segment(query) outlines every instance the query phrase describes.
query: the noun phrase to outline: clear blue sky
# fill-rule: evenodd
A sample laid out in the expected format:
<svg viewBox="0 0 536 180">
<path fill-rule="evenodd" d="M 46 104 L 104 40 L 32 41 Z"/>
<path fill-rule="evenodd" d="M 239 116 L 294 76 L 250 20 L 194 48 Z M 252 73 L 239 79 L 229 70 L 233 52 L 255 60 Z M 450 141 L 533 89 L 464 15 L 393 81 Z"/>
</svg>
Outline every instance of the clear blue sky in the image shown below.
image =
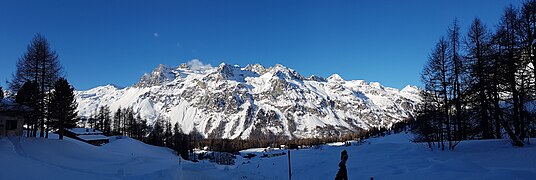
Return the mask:
<svg viewBox="0 0 536 180">
<path fill-rule="evenodd" d="M 68 80 L 78 89 L 86 89 L 111 83 L 123 86 L 129 86 L 136 82 L 143 73 L 149 72 L 159 64 L 175 66 L 195 58 L 214 66 L 223 63 L 244 65 L 258 63 L 269 66 L 279 63 L 292 68 L 306 77 L 313 74 L 325 77 L 337 72 L 346 80 L 359 79 L 379 82 L 386 86 L 400 88 L 408 84 L 420 86 L 420 72 L 432 47 L 456 16 L 460 20 L 464 33 L 473 18 L 478 16 L 490 27 L 495 27 L 504 8 L 507 4 L 521 5 L 521 0 L 452 0 L 446 1 L 432 0 L 404 1 L 400 0 L 384 1 L 256 1 L 245 0 L 241 1 L 198 0 L 178 1 L 120 1 L 104 0 L 86 1 L 56 0 L 52 1 L 0 0 L 0 86 L 5 87 L 15 69 L 16 60 L 25 52 L 26 47 L 36 33 L 42 33 L 58 53 Z"/>
</svg>

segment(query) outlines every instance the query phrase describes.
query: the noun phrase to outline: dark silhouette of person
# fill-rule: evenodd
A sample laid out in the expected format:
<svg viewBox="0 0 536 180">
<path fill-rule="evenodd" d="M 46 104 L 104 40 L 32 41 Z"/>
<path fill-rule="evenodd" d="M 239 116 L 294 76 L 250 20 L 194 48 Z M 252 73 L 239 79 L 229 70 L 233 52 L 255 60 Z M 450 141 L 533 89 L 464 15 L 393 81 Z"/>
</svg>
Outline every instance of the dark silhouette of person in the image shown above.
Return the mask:
<svg viewBox="0 0 536 180">
<path fill-rule="evenodd" d="M 336 175 L 335 180 L 348 180 L 348 178 L 346 166 L 346 162 L 348 159 L 348 155 L 346 150 L 343 150 L 341 153 L 341 160 L 339 164 L 339 170 L 337 174 Z"/>
</svg>

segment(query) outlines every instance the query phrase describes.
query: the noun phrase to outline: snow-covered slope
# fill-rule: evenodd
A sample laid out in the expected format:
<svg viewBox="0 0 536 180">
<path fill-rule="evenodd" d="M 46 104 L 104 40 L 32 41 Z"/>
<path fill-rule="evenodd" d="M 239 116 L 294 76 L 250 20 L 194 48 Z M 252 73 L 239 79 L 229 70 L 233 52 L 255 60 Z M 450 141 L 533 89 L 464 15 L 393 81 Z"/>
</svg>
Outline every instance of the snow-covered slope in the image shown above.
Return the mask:
<svg viewBox="0 0 536 180">
<path fill-rule="evenodd" d="M 411 117 L 421 100 L 418 95 L 419 91 L 416 87 L 408 86 L 401 90 L 385 87 L 376 82 L 368 83 L 362 80 L 347 81 L 335 74 L 327 78 L 312 76 L 307 79 L 295 71 L 282 65 L 266 68 L 258 64 L 241 67 L 234 65 L 222 64 L 217 67 L 189 63 L 174 67 L 160 65 L 150 74 L 144 74 L 138 83 L 131 87 L 121 88 L 111 85 L 103 86 L 88 90 L 76 92 L 80 116 L 90 116 L 100 105 L 109 105 L 113 112 L 120 107 L 133 107 L 134 111 L 150 122 L 154 122 L 160 115 L 170 119 L 172 123 L 179 122 L 183 131 L 189 132 L 195 129 L 206 137 L 235 138 L 263 138 L 277 136 L 296 138 L 329 136 L 381 126 L 389 126 L 394 123 Z"/>
<path fill-rule="evenodd" d="M 117 139 L 102 147 L 98 147 L 67 138 L 67 140 L 12 137 L 8 138 L 2 137 L 0 143 L 0 179 L 67 179 L 135 179 L 178 179 L 182 180 L 197 179 L 210 180 L 214 179 L 231 180 L 238 179 L 288 179 L 288 156 L 280 156 L 261 158 L 263 147 L 241 151 L 241 156 L 237 156 L 235 165 L 228 166 L 218 165 L 205 160 L 197 163 L 182 160 L 166 148 L 151 146 L 130 138 Z M 318 148 L 291 150 L 292 179 L 333 179 L 337 173 L 341 150 L 347 150 L 349 155 L 347 166 L 349 179 L 407 179 L 524 179 L 534 179 L 536 175 L 536 145 L 530 144 L 522 148 L 515 148 L 505 140 L 462 141 L 454 151 L 431 151 L 426 148 L 426 144 L 409 142 L 411 135 L 402 133 L 384 137 L 366 140 L 365 144 L 348 146 L 323 145 Z M 242 158 L 248 153 L 253 153 L 258 155 L 250 159 Z M 276 149 L 268 153 L 274 154 L 288 151 Z"/>
<path fill-rule="evenodd" d="M 441 151 L 436 149 L 432 152 L 425 143 L 414 143 L 410 141 L 414 136 L 410 134 L 400 133 L 378 138 L 367 139 L 362 145 L 342 146 L 325 145 L 317 149 L 292 150 L 291 155 L 292 179 L 333 179 L 337 173 L 341 150 L 347 150 L 349 157 L 347 163 L 348 179 L 400 179 L 420 180 L 463 179 L 510 179 L 523 180 L 536 179 L 536 163 L 535 145 L 531 145 L 521 148 L 515 148 L 506 140 L 486 140 L 464 141 L 457 146 L 455 151 Z M 288 179 L 288 156 L 281 156 L 270 158 L 259 158 L 264 153 L 261 148 L 241 151 L 243 157 L 248 153 L 254 153 L 259 155 L 251 159 L 237 159 L 237 165 L 230 171 L 236 175 L 232 177 L 247 177 L 245 179 Z M 275 150 L 269 153 L 276 153 L 287 152 L 287 150 Z M 211 171 L 205 167 L 204 172 Z M 221 172 L 214 169 L 214 173 Z M 216 180 L 225 178 L 212 178 Z"/>
<path fill-rule="evenodd" d="M 107 179 L 180 179 L 180 169 L 177 162 L 180 160 L 170 149 L 148 145 L 133 139 L 128 138 L 116 140 L 111 142 L 105 146 L 101 147 L 94 146 L 80 141 L 68 138 L 64 140 L 52 139 L 17 137 L 0 137 L 0 179 L 78 179 L 82 180 Z M 50 138 L 57 138 L 57 135 L 51 134 Z"/>
</svg>

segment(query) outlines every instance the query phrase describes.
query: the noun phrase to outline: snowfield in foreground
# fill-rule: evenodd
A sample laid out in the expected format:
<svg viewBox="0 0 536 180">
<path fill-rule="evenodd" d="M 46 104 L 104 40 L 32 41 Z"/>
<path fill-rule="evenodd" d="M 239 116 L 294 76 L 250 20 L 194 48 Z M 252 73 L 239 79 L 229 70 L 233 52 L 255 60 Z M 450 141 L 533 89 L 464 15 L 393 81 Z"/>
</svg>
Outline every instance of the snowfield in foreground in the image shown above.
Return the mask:
<svg viewBox="0 0 536 180">
<path fill-rule="evenodd" d="M 288 179 L 288 168 L 287 155 L 261 159 L 262 149 L 243 150 L 241 154 L 254 153 L 259 155 L 249 160 L 238 156 L 234 166 L 217 165 L 206 161 L 194 163 L 178 159 L 169 149 L 147 145 L 131 138 L 115 139 L 105 146 L 97 147 L 70 139 L 63 140 L 12 137 L 0 139 L 0 179 Z M 356 146 L 343 146 L 327 145 L 317 149 L 292 150 L 291 154 L 293 179 L 333 179 L 337 171 L 340 153 L 344 148 L 349 152 L 348 171 L 350 179 L 368 179 L 372 176 L 376 179 L 534 179 L 536 175 L 536 145 L 531 145 L 521 148 L 514 148 L 505 140 L 466 141 L 461 143 L 454 152 L 429 151 L 424 145 L 409 142 L 410 136 L 406 134 L 398 134 L 369 140 L 364 144 Z M 275 150 L 270 153 L 286 152 L 286 150 Z"/>
</svg>

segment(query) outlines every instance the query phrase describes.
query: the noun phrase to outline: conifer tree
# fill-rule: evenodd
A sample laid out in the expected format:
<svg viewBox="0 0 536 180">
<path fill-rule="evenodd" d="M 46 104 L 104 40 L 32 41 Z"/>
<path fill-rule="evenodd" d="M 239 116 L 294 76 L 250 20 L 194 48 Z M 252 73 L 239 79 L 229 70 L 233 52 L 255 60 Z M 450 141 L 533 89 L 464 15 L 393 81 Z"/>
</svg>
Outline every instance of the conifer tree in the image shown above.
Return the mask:
<svg viewBox="0 0 536 180">
<path fill-rule="evenodd" d="M 39 91 L 36 83 L 32 81 L 28 81 L 22 85 L 15 97 L 15 101 L 20 104 L 22 104 L 32 108 L 32 109 L 33 110 L 25 115 L 25 120 L 24 122 L 29 130 L 27 132 L 27 136 L 30 137 L 36 137 L 37 133 L 38 126 L 37 122 L 37 118 L 36 118 L 38 113 L 37 109 L 38 95 L 38 91 Z"/>
<path fill-rule="evenodd" d="M 168 118 L 165 122 L 165 128 L 164 135 L 165 143 L 166 147 L 172 148 L 173 146 L 173 134 L 172 127 L 171 123 L 169 119 Z"/>
<path fill-rule="evenodd" d="M 63 140 L 64 129 L 76 127 L 76 120 L 77 113 L 76 109 L 78 105 L 77 105 L 74 93 L 74 88 L 70 85 L 66 79 L 61 78 L 54 84 L 54 90 L 52 93 L 49 106 L 49 111 L 50 125 L 59 131 L 59 138 Z"/>
<path fill-rule="evenodd" d="M 163 146 L 164 144 L 164 121 L 163 117 L 158 117 L 154 124 L 153 128 L 150 133 L 149 138 L 149 143 L 155 145 L 159 146 Z"/>
<path fill-rule="evenodd" d="M 131 107 L 129 107 L 123 110 L 123 125 L 122 130 L 123 128 L 123 134 L 128 136 L 131 137 L 133 133 L 132 131 L 133 127 L 136 122 L 136 120 L 134 116 L 133 108 Z"/>
<path fill-rule="evenodd" d="M 113 118 L 112 129 L 114 135 L 120 135 L 121 133 L 121 124 L 123 117 L 123 115 L 121 107 L 119 107 L 114 114 Z"/>
</svg>

